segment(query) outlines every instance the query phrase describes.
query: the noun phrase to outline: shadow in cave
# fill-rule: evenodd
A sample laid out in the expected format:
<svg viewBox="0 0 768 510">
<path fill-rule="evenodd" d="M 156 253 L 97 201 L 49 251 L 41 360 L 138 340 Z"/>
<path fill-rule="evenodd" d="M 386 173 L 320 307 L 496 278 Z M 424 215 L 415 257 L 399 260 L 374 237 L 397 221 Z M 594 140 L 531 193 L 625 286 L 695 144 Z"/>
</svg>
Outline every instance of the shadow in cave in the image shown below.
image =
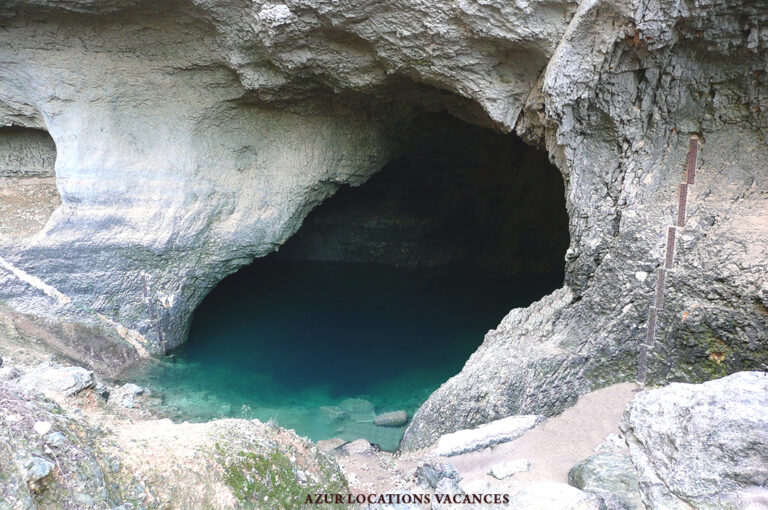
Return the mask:
<svg viewBox="0 0 768 510">
<path fill-rule="evenodd" d="M 338 436 L 349 440 L 363 437 L 390 450 L 397 449 L 404 427 L 379 427 L 371 423 L 375 414 L 404 408 L 410 416 L 434 389 L 458 371 L 485 336 L 511 308 L 525 306 L 562 285 L 564 256 L 569 239 L 562 178 L 543 153 L 525 145 L 516 135 L 504 135 L 442 115 L 428 115 L 415 124 L 401 154 L 359 188 L 344 187 L 309 214 L 300 230 L 276 253 L 255 262 L 222 281 L 196 310 L 187 344 L 178 353 L 178 364 L 147 375 L 147 382 L 163 390 L 167 402 L 184 419 L 201 419 L 241 413 L 264 420 L 274 418 L 282 425 L 317 440 Z"/>
</svg>

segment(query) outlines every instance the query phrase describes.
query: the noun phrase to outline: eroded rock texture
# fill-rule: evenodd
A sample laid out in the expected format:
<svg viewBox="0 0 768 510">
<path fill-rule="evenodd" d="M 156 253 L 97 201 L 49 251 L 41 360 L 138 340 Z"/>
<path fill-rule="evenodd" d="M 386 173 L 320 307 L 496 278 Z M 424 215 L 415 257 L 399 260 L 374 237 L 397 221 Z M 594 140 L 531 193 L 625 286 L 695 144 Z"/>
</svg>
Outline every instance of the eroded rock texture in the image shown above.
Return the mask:
<svg viewBox="0 0 768 510">
<path fill-rule="evenodd" d="M 768 417 L 765 412 L 768 401 L 768 374 L 759 372 L 742 372 L 700 385 L 674 384 L 638 395 L 627 408 L 622 425 L 633 463 L 637 469 L 643 502 L 649 509 L 742 509 L 761 508 L 768 504 Z"/>
<path fill-rule="evenodd" d="M 766 363 L 768 228 L 766 221 L 766 55 L 768 16 L 762 2 L 657 0 L 640 3 L 616 0 L 573 2 L 428 1 L 368 2 L 290 0 L 281 3 L 216 0 L 119 3 L 107 0 L 13 0 L 0 6 L 0 125 L 47 130 L 56 145 L 56 183 L 62 202 L 38 234 L 14 240 L 0 230 L 0 299 L 44 328 L 70 332 L 77 327 L 98 338 L 103 350 L 135 349 L 137 356 L 176 345 L 184 339 L 192 310 L 216 282 L 252 259 L 273 251 L 294 233 L 307 213 L 344 183 L 359 184 L 404 151 L 403 140 L 421 115 L 443 111 L 480 126 L 518 134 L 526 141 L 546 149 L 564 177 L 571 243 L 566 256 L 566 287 L 526 309 L 511 311 L 459 374 L 442 386 L 417 413 L 403 443 L 406 448 L 426 446 L 441 434 L 514 414 L 554 414 L 591 389 L 632 377 L 664 247 L 664 227 L 672 223 L 690 135 L 701 135 L 704 149 L 674 272 L 667 277 L 668 292 L 660 336 L 663 347 L 651 356 L 650 379 L 703 379 Z M 75 348 L 84 359 L 92 355 L 86 341 Z"/>
</svg>

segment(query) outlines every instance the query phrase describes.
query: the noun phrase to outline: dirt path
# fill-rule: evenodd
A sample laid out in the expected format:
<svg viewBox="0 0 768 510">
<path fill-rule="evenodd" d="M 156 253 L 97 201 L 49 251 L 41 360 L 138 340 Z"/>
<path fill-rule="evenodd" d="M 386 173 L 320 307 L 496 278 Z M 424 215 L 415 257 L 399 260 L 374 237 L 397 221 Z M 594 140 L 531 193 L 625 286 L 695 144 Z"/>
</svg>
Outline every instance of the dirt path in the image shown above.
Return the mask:
<svg viewBox="0 0 768 510">
<path fill-rule="evenodd" d="M 618 424 L 626 405 L 640 388 L 634 383 L 623 383 L 595 391 L 580 398 L 576 405 L 556 416 L 547 419 L 515 441 L 482 450 L 444 459 L 457 467 L 466 483 L 472 480 L 483 480 L 493 485 L 498 482 L 487 474 L 493 464 L 508 460 L 525 459 L 531 462 L 530 471 L 513 475 L 514 481 L 542 481 L 567 482 L 568 471 L 578 462 L 591 455 L 596 447 L 603 443 L 609 434 L 618 433 Z"/>
<path fill-rule="evenodd" d="M 609 435 L 618 433 L 618 425 L 626 405 L 640 389 L 635 383 L 622 383 L 593 392 L 580 398 L 577 404 L 558 415 L 545 420 L 515 441 L 460 455 L 448 457 L 432 457 L 429 449 L 399 456 L 384 453 L 353 455 L 338 455 L 338 460 L 349 477 L 353 490 L 361 492 L 383 492 L 389 490 L 410 490 L 416 492 L 425 491 L 415 485 L 414 472 L 417 464 L 422 461 L 451 463 L 456 467 L 462 478 L 461 487 L 468 492 L 505 491 L 511 483 L 540 481 L 559 482 L 567 483 L 567 473 L 575 464 L 594 453 L 595 448 L 604 442 Z M 509 478 L 498 480 L 487 474 L 496 463 L 526 458 L 532 464 L 529 471 L 516 474 Z"/>
</svg>

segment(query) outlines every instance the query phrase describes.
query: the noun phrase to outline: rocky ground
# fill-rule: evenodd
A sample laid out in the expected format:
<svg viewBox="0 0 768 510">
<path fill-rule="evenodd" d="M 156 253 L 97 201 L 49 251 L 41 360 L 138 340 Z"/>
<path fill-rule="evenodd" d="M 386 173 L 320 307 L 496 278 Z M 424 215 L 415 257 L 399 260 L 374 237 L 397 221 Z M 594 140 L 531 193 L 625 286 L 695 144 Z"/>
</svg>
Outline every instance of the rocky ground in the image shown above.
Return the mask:
<svg viewBox="0 0 768 510">
<path fill-rule="evenodd" d="M 0 323 L 0 407 L 2 411 L 0 434 L 0 509 L 163 508 L 311 508 L 350 507 L 375 509 L 512 508 L 526 510 L 757 509 L 768 507 L 768 374 L 747 371 L 701 385 L 676 384 L 644 393 L 634 384 L 617 384 L 583 396 L 575 406 L 552 418 L 532 415 L 513 416 L 478 427 L 441 436 L 434 446 L 418 451 L 393 454 L 378 450 L 367 441 L 334 439 L 315 444 L 279 427 L 250 420 L 225 419 L 196 424 L 172 422 L 152 416 L 160 397 L 133 384 L 115 385 L 41 346 L 29 345 L 4 322 Z M 307 496 L 338 495 L 362 500 L 325 500 L 318 506 L 306 503 Z"/>
</svg>

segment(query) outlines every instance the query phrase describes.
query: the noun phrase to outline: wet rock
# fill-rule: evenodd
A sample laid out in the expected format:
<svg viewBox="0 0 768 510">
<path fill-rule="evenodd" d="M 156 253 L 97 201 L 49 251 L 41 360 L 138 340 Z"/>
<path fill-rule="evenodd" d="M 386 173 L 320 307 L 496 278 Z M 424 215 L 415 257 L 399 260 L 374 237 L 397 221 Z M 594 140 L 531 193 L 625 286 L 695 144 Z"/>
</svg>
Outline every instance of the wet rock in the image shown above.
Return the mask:
<svg viewBox="0 0 768 510">
<path fill-rule="evenodd" d="M 33 389 L 44 393 L 49 392 L 62 393 L 68 396 L 75 395 L 84 389 L 94 386 L 93 372 L 83 368 L 74 366 L 60 367 L 51 363 L 44 363 L 20 377 L 16 382 L 19 387 L 26 390 Z"/>
<path fill-rule="evenodd" d="M 508 492 L 516 510 L 606 510 L 605 506 L 598 496 L 580 490 L 565 483 L 545 482 L 534 482 L 512 486 Z"/>
<path fill-rule="evenodd" d="M 422 463 L 417 466 L 416 473 L 416 480 L 419 485 L 426 488 L 436 488 L 441 480 L 446 479 L 454 480 L 458 483 L 461 479 L 461 477 L 457 470 L 452 464 L 446 463 Z"/>
<path fill-rule="evenodd" d="M 438 441 L 432 453 L 441 456 L 451 456 L 474 451 L 513 440 L 519 437 L 526 431 L 534 427 L 543 417 L 535 415 L 512 416 L 482 425 L 473 429 L 462 430 L 441 436 Z"/>
<path fill-rule="evenodd" d="M 637 470 L 641 495 L 646 507 L 666 510 L 695 508 L 705 510 L 740 508 L 763 508 L 768 502 L 768 388 L 768 374 L 761 372 L 740 372 L 727 377 L 701 384 L 674 383 L 662 388 L 641 393 L 628 406 L 621 425 L 629 447 L 632 461 Z"/>
<path fill-rule="evenodd" d="M 644 508 L 641 501 L 636 470 L 627 451 L 606 450 L 595 454 L 576 464 L 568 473 L 568 480 L 569 484 L 579 489 L 598 495 L 604 502 L 608 510 L 640 510 Z"/>
<path fill-rule="evenodd" d="M 336 406 L 321 406 L 320 410 L 325 420 L 329 423 L 334 423 L 339 422 L 343 420 L 349 416 L 348 412 L 340 407 Z"/>
<path fill-rule="evenodd" d="M 401 410 L 378 414 L 374 419 L 374 424 L 378 426 L 398 427 L 403 426 L 407 423 L 408 419 L 407 412 Z"/>
<path fill-rule="evenodd" d="M 519 473 L 528 471 L 532 464 L 526 459 L 516 459 L 514 460 L 506 461 L 498 463 L 492 466 L 488 473 L 491 476 L 499 480 L 504 479 Z"/>
</svg>

